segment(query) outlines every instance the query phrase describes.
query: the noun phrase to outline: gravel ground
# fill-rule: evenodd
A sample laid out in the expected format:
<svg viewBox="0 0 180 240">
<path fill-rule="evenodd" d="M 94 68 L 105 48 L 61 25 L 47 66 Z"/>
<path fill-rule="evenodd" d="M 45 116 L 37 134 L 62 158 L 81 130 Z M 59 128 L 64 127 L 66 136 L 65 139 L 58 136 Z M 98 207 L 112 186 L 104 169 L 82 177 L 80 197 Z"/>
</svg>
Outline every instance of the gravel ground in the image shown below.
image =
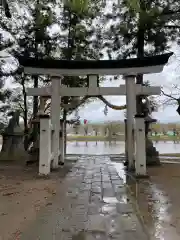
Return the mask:
<svg viewBox="0 0 180 240">
<path fill-rule="evenodd" d="M 12 240 L 19 239 L 22 232 L 27 228 L 31 221 L 34 221 L 41 207 L 45 206 L 51 203 L 53 198 L 57 193 L 58 188 L 59 190 L 60 183 L 64 178 L 64 177 L 69 170 L 73 164 L 70 164 L 65 168 L 51 174 L 51 177 L 48 179 L 44 179 L 37 177 L 37 167 L 26 167 L 8 164 L 9 165 L 0 163 L 0 167 L 0 240 Z"/>
</svg>

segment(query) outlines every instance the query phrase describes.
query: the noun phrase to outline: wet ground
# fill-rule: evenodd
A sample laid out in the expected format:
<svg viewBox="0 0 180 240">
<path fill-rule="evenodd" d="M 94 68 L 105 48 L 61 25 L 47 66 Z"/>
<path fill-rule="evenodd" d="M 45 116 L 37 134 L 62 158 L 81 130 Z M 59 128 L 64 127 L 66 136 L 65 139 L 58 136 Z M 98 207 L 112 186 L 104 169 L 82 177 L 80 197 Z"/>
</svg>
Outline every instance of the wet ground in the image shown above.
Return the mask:
<svg viewBox="0 0 180 240">
<path fill-rule="evenodd" d="M 120 158 L 113 155 L 113 161 L 109 162 L 109 157 L 105 156 L 73 156 L 71 155 L 67 157 L 69 165 L 72 159 L 74 168 L 68 168 L 61 176 L 60 172 L 50 174 L 51 178 L 45 180 L 32 178 L 31 169 L 23 173 L 23 178 L 20 174 L 22 169 L 12 171 L 17 175 L 11 175 L 8 169 L 0 168 L 1 175 L 0 180 L 0 239 L 15 240 L 15 239 L 30 240 L 34 239 L 41 240 L 99 240 L 122 240 L 126 239 L 131 240 L 139 239 L 162 240 L 180 240 L 180 209 L 179 205 L 180 193 L 180 164 L 163 164 L 159 167 L 153 167 L 148 169 L 149 179 L 136 181 L 132 176 L 126 174 L 122 162 L 116 162 Z M 123 156 L 120 156 L 121 160 L 123 160 Z M 78 159 L 78 163 L 73 163 Z M 69 170 L 69 174 L 65 175 Z"/>
<path fill-rule="evenodd" d="M 143 240 L 149 239 L 145 228 L 141 221 L 139 213 L 137 210 L 135 202 L 130 193 L 130 192 L 125 183 L 125 179 L 124 170 L 119 168 L 117 173 L 116 166 L 110 161 L 109 157 L 101 156 L 92 156 L 86 157 L 81 156 L 79 160 L 70 173 L 66 176 L 64 180 L 59 186 L 59 190 L 51 204 L 41 210 L 36 219 L 22 235 L 20 239 L 25 240 L 39 239 L 42 240 L 98 240 L 136 240 L 134 239 Z"/>
<path fill-rule="evenodd" d="M 171 240 L 180 240 L 180 209 L 179 205 L 180 193 L 180 164 L 163 164 L 161 167 L 149 168 L 148 171 L 150 178 L 142 181 L 136 182 L 132 179 L 128 181 L 130 188 L 136 199 L 140 212 L 143 217 L 145 223 L 152 240 Z"/>
<path fill-rule="evenodd" d="M 122 140 L 122 142 L 110 142 L 112 143 L 106 142 L 81 142 L 68 142 L 67 147 L 67 153 L 70 154 L 84 154 L 97 155 L 120 154 L 124 153 L 125 149 L 125 144 Z M 172 142 L 154 142 L 154 146 L 156 147 L 160 154 L 173 153 L 179 153 L 180 151 L 180 143 L 175 143 L 171 141 Z M 98 152 L 97 150 L 98 147 Z"/>
</svg>

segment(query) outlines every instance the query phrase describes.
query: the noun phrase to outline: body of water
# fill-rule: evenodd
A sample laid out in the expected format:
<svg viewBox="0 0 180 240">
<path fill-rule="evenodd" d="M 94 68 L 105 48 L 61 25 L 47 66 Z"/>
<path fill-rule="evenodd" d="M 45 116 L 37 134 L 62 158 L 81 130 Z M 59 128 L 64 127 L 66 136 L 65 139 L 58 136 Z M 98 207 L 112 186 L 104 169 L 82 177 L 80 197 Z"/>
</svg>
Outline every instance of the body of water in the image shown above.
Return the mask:
<svg viewBox="0 0 180 240">
<path fill-rule="evenodd" d="M 88 142 L 77 142 L 73 141 L 75 142 L 67 142 L 67 154 L 80 154 L 85 155 L 83 154 L 96 155 L 106 155 L 111 154 L 109 155 L 118 154 L 123 154 L 125 151 L 125 144 L 123 141 L 108 143 L 110 142 L 97 142 L 97 143 L 92 141 Z M 154 145 L 159 152 L 160 154 L 173 153 L 180 153 L 180 143 L 169 142 L 165 141 L 167 142 L 155 142 Z M 0 150 L 2 146 L 0 143 Z"/>
<path fill-rule="evenodd" d="M 125 152 L 125 143 L 123 142 L 112 142 L 110 145 L 109 142 L 84 142 L 68 142 L 67 147 L 67 154 L 91 154 L 95 155 L 112 154 L 121 154 Z M 158 142 L 153 144 L 156 147 L 160 154 L 173 153 L 180 153 L 180 143 L 168 142 Z"/>
</svg>

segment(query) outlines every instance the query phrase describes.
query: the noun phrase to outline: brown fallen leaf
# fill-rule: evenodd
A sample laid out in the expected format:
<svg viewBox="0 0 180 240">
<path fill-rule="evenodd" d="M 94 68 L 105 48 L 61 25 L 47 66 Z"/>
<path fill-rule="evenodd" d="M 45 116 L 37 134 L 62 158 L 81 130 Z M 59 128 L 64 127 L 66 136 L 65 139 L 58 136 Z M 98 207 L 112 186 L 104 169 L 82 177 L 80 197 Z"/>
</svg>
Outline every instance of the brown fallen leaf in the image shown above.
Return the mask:
<svg viewBox="0 0 180 240">
<path fill-rule="evenodd" d="M 52 202 L 50 202 L 45 205 L 48 206 L 52 205 Z"/>
<path fill-rule="evenodd" d="M 14 236 L 14 238 L 12 239 L 16 240 L 20 240 L 20 239 L 22 232 L 19 230 L 18 230 L 13 234 Z"/>
<path fill-rule="evenodd" d="M 10 196 L 18 193 L 20 192 L 10 192 L 6 193 L 3 193 L 2 196 Z"/>
<path fill-rule="evenodd" d="M 8 214 L 6 213 L 1 213 L 0 216 L 4 216 Z"/>
</svg>

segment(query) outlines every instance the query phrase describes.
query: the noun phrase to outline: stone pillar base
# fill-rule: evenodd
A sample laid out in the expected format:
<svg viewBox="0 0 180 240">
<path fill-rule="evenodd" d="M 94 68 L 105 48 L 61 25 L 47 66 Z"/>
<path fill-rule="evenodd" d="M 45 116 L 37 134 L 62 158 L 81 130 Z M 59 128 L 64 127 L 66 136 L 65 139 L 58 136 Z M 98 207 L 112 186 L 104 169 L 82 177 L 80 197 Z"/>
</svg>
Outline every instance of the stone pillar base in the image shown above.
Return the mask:
<svg viewBox="0 0 180 240">
<path fill-rule="evenodd" d="M 161 165 L 159 155 L 159 153 L 153 145 L 152 141 L 147 138 L 146 139 L 146 162 L 147 166 L 157 166 Z"/>
<path fill-rule="evenodd" d="M 8 152 L 1 152 L 0 155 L 0 161 L 7 161 L 18 162 L 23 164 L 27 163 L 26 162 L 29 158 L 29 154 L 24 150 L 17 150 L 16 153 L 12 154 Z"/>
<path fill-rule="evenodd" d="M 2 149 L 0 153 L 0 161 L 10 161 L 15 162 L 24 163 L 28 160 L 29 156 L 27 152 L 25 151 L 24 146 L 23 137 L 23 133 L 15 133 L 11 134 L 4 134 L 3 137 Z"/>
<path fill-rule="evenodd" d="M 151 177 L 147 174 L 143 175 L 135 175 L 135 178 L 138 179 L 149 179 Z"/>
</svg>

